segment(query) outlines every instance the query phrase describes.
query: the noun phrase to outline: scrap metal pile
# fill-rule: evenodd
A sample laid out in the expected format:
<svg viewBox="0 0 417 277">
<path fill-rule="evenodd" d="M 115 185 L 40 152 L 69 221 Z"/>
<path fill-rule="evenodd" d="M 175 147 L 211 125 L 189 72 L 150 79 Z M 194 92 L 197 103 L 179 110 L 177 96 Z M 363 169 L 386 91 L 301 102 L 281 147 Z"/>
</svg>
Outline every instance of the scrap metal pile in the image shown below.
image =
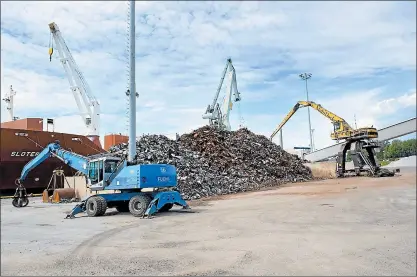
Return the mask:
<svg viewBox="0 0 417 277">
<path fill-rule="evenodd" d="M 205 125 L 189 134 L 184 134 L 177 140 L 173 140 L 161 135 L 146 135 L 137 140 L 137 155 L 134 162 L 139 164 L 162 163 L 172 164 L 177 167 L 178 177 L 178 189 L 185 200 L 196 199 L 203 197 L 256 190 L 266 187 L 277 186 L 284 183 L 290 182 L 312 180 L 311 170 L 302 164 L 302 160 L 298 156 L 287 153 L 279 146 L 269 141 L 266 137 L 254 134 L 245 128 L 234 131 L 221 131 Z M 125 158 L 128 152 L 128 144 L 124 143 L 113 147 L 109 151 L 117 156 Z"/>
</svg>

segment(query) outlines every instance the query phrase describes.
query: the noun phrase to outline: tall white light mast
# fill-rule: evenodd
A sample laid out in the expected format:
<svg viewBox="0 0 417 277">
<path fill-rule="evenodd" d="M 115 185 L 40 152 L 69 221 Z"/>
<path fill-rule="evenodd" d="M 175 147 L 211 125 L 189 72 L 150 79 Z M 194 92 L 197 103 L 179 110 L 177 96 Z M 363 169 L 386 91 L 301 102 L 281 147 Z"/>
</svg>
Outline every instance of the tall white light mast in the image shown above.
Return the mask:
<svg viewBox="0 0 417 277">
<path fill-rule="evenodd" d="M 129 63 L 130 67 L 129 72 L 129 82 L 130 80 L 129 90 L 127 94 L 129 98 L 129 138 L 128 157 L 128 161 L 133 161 L 136 155 L 136 97 L 139 95 L 136 93 L 135 80 L 135 1 L 130 1 L 130 9 L 129 13 L 130 19 L 129 26 L 130 36 L 129 43 L 130 41 L 129 59 Z"/>
</svg>

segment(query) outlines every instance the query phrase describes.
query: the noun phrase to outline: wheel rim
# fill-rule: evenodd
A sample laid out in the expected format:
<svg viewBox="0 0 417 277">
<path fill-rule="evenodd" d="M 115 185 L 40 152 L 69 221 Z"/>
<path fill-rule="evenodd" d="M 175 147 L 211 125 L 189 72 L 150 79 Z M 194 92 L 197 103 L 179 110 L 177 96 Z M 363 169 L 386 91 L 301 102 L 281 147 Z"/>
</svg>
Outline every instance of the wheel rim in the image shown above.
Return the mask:
<svg viewBox="0 0 417 277">
<path fill-rule="evenodd" d="M 92 203 L 89 203 L 88 208 L 89 211 L 94 211 L 94 207 L 95 207 L 94 203 L 90 202 Z"/>
<path fill-rule="evenodd" d="M 142 211 L 141 203 L 142 202 L 138 201 L 134 203 L 133 208 L 134 210 L 138 212 Z"/>
</svg>

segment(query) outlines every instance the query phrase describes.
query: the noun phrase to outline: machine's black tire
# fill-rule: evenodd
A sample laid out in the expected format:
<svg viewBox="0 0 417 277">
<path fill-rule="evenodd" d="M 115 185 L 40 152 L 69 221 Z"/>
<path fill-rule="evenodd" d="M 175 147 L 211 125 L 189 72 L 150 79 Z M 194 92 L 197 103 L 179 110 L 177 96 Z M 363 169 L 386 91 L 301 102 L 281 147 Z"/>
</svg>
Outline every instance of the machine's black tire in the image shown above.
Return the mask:
<svg viewBox="0 0 417 277">
<path fill-rule="evenodd" d="M 19 208 L 20 207 L 18 201 L 19 199 L 18 198 L 14 198 L 12 202 L 12 205 L 15 207 Z"/>
<path fill-rule="evenodd" d="M 13 206 L 18 208 L 22 207 L 26 207 L 29 203 L 29 199 L 26 197 L 21 199 L 20 200 L 20 204 L 19 202 L 19 198 L 15 198 L 12 200 L 12 204 Z"/>
<path fill-rule="evenodd" d="M 159 211 L 160 212 L 166 212 L 170 210 L 173 206 L 173 204 L 171 203 L 167 203 L 169 204 L 165 204 Z"/>
<path fill-rule="evenodd" d="M 99 196 L 97 196 L 98 200 L 99 201 L 101 205 L 100 206 L 100 213 L 97 215 L 101 216 L 104 215 L 107 209 L 107 202 L 103 197 Z"/>
<path fill-rule="evenodd" d="M 87 215 L 91 217 L 100 216 L 104 214 L 107 208 L 107 204 L 104 198 L 100 196 L 93 196 L 88 199 L 86 203 L 86 211 Z"/>
<path fill-rule="evenodd" d="M 120 213 L 130 212 L 129 211 L 129 203 L 125 202 L 123 202 L 121 203 L 116 206 L 116 210 Z"/>
<path fill-rule="evenodd" d="M 23 202 L 22 207 L 26 207 L 29 203 L 29 199 L 27 197 L 23 199 L 22 202 L 22 204 Z"/>
<path fill-rule="evenodd" d="M 133 216 L 138 217 L 143 216 L 145 213 L 151 201 L 152 201 L 150 197 L 146 195 L 142 194 L 140 194 L 131 198 L 129 202 L 129 211 Z"/>
</svg>

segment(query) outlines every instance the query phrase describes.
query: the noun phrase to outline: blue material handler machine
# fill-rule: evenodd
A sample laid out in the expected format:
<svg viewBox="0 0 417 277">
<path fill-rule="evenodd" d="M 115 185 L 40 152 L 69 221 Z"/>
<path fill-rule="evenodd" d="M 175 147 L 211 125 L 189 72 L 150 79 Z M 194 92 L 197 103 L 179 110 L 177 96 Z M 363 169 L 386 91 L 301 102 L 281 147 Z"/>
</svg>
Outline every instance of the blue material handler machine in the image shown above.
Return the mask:
<svg viewBox="0 0 417 277">
<path fill-rule="evenodd" d="M 184 201 L 179 192 L 175 190 L 177 183 L 177 175 L 175 166 L 166 164 L 150 164 L 144 165 L 130 164 L 127 160 L 109 155 L 104 155 L 97 157 L 86 157 L 69 151 L 62 148 L 58 141 L 57 141 L 46 146 L 41 153 L 25 165 L 17 182 L 20 186 L 31 170 L 50 157 L 55 157 L 76 170 L 84 174 L 87 178 L 89 185 L 91 191 L 113 191 L 113 193 L 96 194 L 88 197 L 79 204 L 75 206 L 66 218 L 73 218 L 77 214 L 85 212 L 89 216 L 101 216 L 105 214 L 107 208 L 115 208 L 120 212 L 130 212 L 133 216 L 140 217 L 149 216 L 158 212 L 167 211 L 171 209 L 175 204 L 189 210 L 188 204 Z M 25 194 L 21 196 L 15 197 L 13 205 L 18 207 L 20 203 L 26 203 L 27 206 L 27 197 Z"/>
</svg>

